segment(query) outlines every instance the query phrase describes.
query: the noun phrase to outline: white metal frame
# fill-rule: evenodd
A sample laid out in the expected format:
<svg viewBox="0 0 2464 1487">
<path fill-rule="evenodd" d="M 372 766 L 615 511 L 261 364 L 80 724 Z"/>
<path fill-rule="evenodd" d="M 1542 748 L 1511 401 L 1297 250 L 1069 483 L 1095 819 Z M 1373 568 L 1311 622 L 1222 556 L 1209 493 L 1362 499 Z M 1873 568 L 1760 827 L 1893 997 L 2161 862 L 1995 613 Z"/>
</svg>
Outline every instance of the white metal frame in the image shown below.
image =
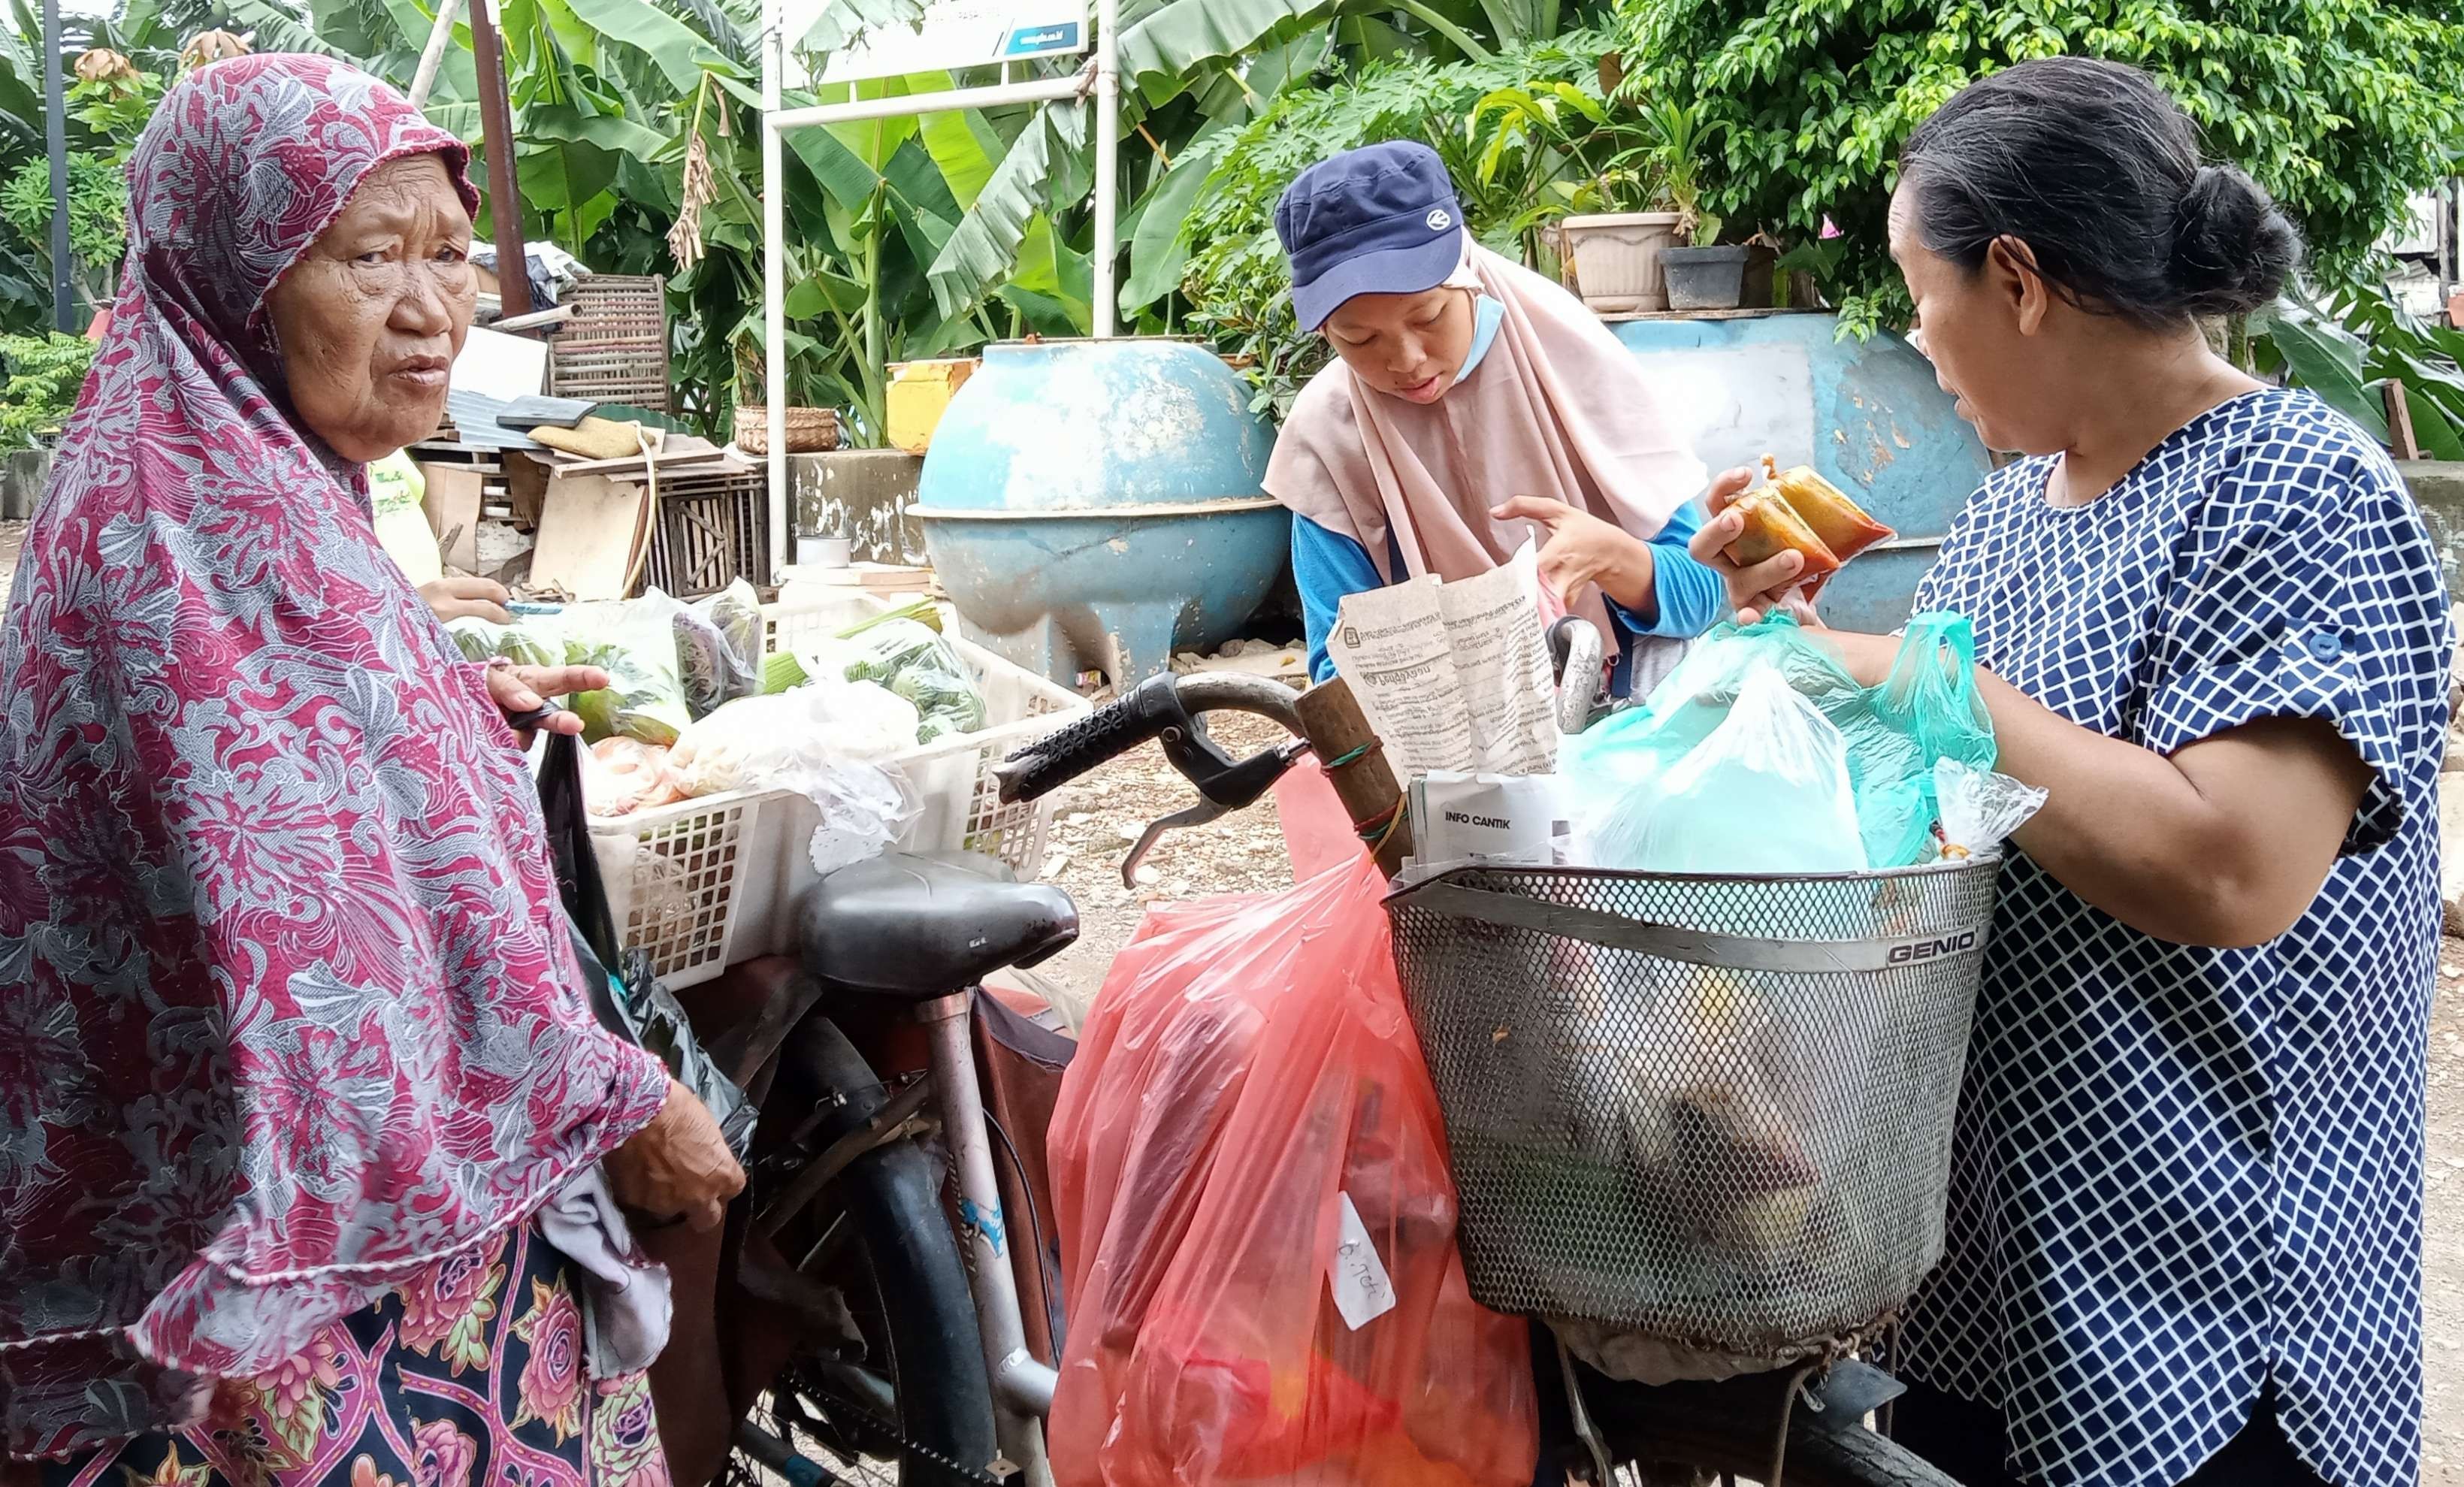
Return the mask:
<svg viewBox="0 0 2464 1487">
<path fill-rule="evenodd" d="M 762 49 L 765 377 L 769 439 L 768 467 L 770 546 L 774 582 L 791 557 L 785 423 L 785 263 L 783 194 L 780 186 L 786 130 L 962 108 L 1091 98 L 1095 111 L 1094 212 L 1095 252 L 1092 268 L 1092 333 L 1099 339 L 1115 334 L 1117 231 L 1116 170 L 1119 142 L 1117 39 L 1118 0 L 1094 0 L 1097 14 L 1090 79 L 1086 71 L 1067 77 L 787 110 L 781 107 L 785 53 L 783 0 L 766 0 Z"/>
</svg>

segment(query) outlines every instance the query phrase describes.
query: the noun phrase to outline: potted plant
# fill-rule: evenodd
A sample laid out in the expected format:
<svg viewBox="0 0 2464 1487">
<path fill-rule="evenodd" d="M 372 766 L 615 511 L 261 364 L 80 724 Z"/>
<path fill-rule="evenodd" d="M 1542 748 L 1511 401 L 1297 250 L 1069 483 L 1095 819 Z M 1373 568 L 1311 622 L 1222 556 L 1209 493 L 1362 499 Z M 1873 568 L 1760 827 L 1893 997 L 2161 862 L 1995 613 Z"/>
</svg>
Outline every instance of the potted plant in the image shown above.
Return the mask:
<svg viewBox="0 0 2464 1487">
<path fill-rule="evenodd" d="M 1559 248 L 1576 291 L 1595 313 L 1613 314 L 1667 308 L 1658 262 L 1661 251 L 1677 240 L 1681 218 L 1656 185 L 1658 139 L 1643 122 L 1613 118 L 1606 103 L 1570 83 L 1496 90 L 1483 98 L 1466 122 L 1466 141 L 1478 162 L 1471 179 L 1485 192 L 1506 176 L 1530 184 L 1546 181 L 1546 191 L 1529 190 L 1535 204 L 1513 219 L 1516 229 L 1536 229 L 1553 219 Z"/>
<path fill-rule="evenodd" d="M 1674 233 L 1685 241 L 1661 250 L 1661 262 L 1668 308 L 1675 310 L 1735 309 L 1742 303 L 1745 274 L 1751 251 L 1747 245 L 1718 245 L 1722 219 L 1700 210 L 1701 168 L 1705 151 L 1726 126 L 1719 121 L 1704 120 L 1694 107 L 1663 98 L 1643 113 L 1656 138 L 1647 148 L 1658 172 L 1661 188 L 1679 220 Z"/>
</svg>

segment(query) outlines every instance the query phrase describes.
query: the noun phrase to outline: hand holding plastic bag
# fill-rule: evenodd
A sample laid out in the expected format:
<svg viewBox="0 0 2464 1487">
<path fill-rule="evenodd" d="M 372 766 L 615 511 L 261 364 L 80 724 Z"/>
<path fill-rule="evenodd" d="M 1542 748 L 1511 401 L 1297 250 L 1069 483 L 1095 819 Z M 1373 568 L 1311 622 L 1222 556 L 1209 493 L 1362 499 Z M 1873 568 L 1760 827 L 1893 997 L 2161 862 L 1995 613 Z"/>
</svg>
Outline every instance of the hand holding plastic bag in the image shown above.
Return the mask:
<svg viewBox="0 0 2464 1487">
<path fill-rule="evenodd" d="M 1527 1326 L 1471 1301 L 1455 1244 L 1456 1205 L 1438 1109 L 1393 970 L 1381 877 L 1362 855 L 1284 893 L 1156 909 L 1113 966 L 1068 1073 L 1050 1143 L 1073 1315 L 1051 1421 L 1055 1475 L 1071 1487 L 1156 1487 L 1273 1480 L 1525 1487 L 1537 1452 Z"/>
<path fill-rule="evenodd" d="M 1978 770 L 1991 770 L 1996 755 L 1991 725 L 1974 680 L 1974 636 L 1969 621 L 1955 614 L 1921 614 L 1910 623 L 1886 685 L 1870 689 L 1856 683 L 1816 630 L 1809 631 L 1783 611 L 1749 626 L 1723 625 L 1705 637 L 1641 707 L 1617 713 L 1563 743 L 1559 769 L 1579 793 L 1609 801 L 1660 776 L 1718 730 L 1756 671 L 1774 671 L 1833 723 L 1845 744 L 1847 771 L 1867 866 L 1911 866 L 1931 855 L 1937 810 L 1933 773 L 1936 760 L 1954 757 Z"/>
</svg>

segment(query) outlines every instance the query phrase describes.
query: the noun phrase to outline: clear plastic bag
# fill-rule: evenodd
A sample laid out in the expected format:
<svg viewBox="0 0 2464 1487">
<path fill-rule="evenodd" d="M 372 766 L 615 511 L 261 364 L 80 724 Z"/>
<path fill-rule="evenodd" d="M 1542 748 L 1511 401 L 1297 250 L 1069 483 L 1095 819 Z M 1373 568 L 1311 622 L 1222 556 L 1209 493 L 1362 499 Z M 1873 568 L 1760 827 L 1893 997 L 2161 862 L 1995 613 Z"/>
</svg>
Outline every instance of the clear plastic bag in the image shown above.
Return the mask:
<svg viewBox="0 0 2464 1487">
<path fill-rule="evenodd" d="M 669 749 L 628 738 L 613 736 L 590 747 L 581 759 L 584 796 L 592 817 L 618 817 L 682 798 L 679 776 L 669 761 Z"/>
<path fill-rule="evenodd" d="M 782 693 L 738 699 L 688 728 L 669 758 L 681 775 L 684 794 L 695 798 L 734 789 L 761 788 L 803 790 L 806 773 L 835 762 L 880 763 L 913 746 L 917 716 L 912 704 L 872 684 L 836 682 L 825 678 Z"/>
<path fill-rule="evenodd" d="M 660 605 L 630 601 L 598 601 L 567 607 L 561 617 L 566 641 L 566 665 L 602 667 L 611 677 L 610 688 L 574 695 L 568 706 L 583 719 L 587 742 L 618 735 L 663 746 L 674 744 L 692 718 L 678 668 L 672 612 L 676 602 L 671 600 Z"/>
<path fill-rule="evenodd" d="M 2033 818 L 2048 798 L 2047 792 L 2003 775 L 1977 770 L 1955 758 L 1943 758 L 1935 767 L 1935 788 L 1941 815 L 1942 857 L 1964 857 L 1997 851 L 2002 842 Z"/>
<path fill-rule="evenodd" d="M 1069 1487 L 1155 1487 L 1272 1480 L 1521 1487 L 1531 1480 L 1537 1439 L 1527 1325 L 1471 1301 L 1455 1242 L 1456 1206 L 1439 1112 L 1392 964 L 1381 875 L 1360 854 L 1288 891 L 1156 909 L 1111 969 L 1072 1062 L 1052 1128 L 1051 1154 L 1072 1317 L 1050 1424 L 1055 1475 Z"/>
<path fill-rule="evenodd" d="M 919 714 L 917 741 L 928 743 L 943 736 L 979 731 L 985 725 L 987 711 L 983 694 L 963 659 L 943 636 L 913 619 L 891 618 L 799 655 L 799 662 L 811 676 L 841 675 L 849 682 L 874 682 L 913 704 Z"/>
<path fill-rule="evenodd" d="M 1767 664 L 1748 671 L 1734 704 L 1708 735 L 1652 778 L 1626 787 L 1589 824 L 1578 852 L 1595 866 L 1659 872 L 1754 873 L 1859 871 L 1868 866 L 1841 733 L 1810 699 L 1793 689 L 1777 667 Z"/>
<path fill-rule="evenodd" d="M 758 694 L 761 690 L 762 623 L 758 592 L 740 577 L 728 589 L 689 605 L 677 603 L 671 615 L 687 701 L 696 719 L 734 700 Z"/>
<path fill-rule="evenodd" d="M 525 619 L 509 625 L 499 625 L 481 618 L 467 616 L 449 622 L 446 627 L 466 658 L 483 664 L 501 656 L 520 666 L 553 667 L 566 665 L 566 643 L 555 624 L 541 618 Z"/>
</svg>

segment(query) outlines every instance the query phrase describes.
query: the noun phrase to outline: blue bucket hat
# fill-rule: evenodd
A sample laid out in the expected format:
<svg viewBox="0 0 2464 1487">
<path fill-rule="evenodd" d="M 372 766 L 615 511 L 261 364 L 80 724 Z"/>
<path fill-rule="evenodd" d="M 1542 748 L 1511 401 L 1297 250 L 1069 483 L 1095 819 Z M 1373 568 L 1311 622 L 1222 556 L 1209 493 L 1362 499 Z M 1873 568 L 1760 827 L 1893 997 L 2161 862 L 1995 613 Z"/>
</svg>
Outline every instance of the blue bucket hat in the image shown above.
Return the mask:
<svg viewBox="0 0 2464 1487">
<path fill-rule="evenodd" d="M 1441 157 L 1423 143 L 1397 142 L 1365 146 L 1331 158 L 1305 170 L 1283 194 L 1274 212 L 1277 234 L 1291 263 L 1294 306 L 1302 329 L 1315 331 L 1343 301 L 1362 293 L 1417 294 L 1439 286 L 1455 272 L 1463 259 L 1463 212 Z"/>
</svg>

